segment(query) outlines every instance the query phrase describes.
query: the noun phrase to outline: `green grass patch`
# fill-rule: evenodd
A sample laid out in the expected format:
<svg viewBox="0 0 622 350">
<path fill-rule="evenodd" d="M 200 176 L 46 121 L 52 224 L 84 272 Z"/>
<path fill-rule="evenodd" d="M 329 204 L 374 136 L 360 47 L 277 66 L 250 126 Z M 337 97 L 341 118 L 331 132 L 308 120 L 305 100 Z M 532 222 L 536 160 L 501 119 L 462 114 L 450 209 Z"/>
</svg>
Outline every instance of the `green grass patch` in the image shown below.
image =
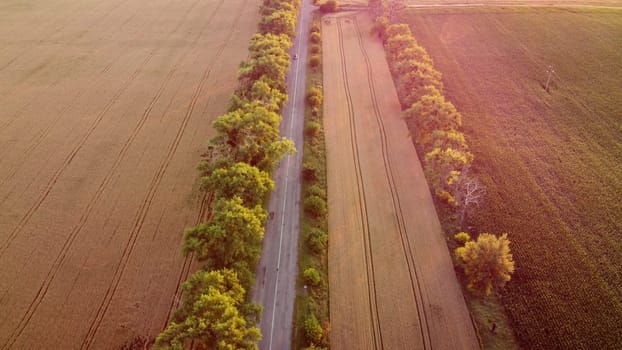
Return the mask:
<svg viewBox="0 0 622 350">
<path fill-rule="evenodd" d="M 299 276 L 297 284 L 297 293 L 295 309 L 295 326 L 293 344 L 294 349 L 308 348 L 311 338 L 315 338 L 315 346 L 329 347 L 328 330 L 330 329 L 329 322 L 329 304 L 327 250 L 326 238 L 327 232 L 327 219 L 325 211 L 308 210 L 308 206 L 304 205 L 311 198 L 314 203 L 324 201 L 324 206 L 326 199 L 326 167 L 324 133 L 322 122 L 322 110 L 321 105 L 314 108 L 306 107 L 305 112 L 305 129 L 303 155 L 303 167 L 301 195 L 301 219 L 299 245 Z M 307 92 L 316 89 L 322 90 L 322 81 L 321 44 L 309 47 L 316 51 L 315 56 L 320 58 L 320 62 L 316 62 L 307 69 Z M 317 334 L 309 334 L 309 327 L 305 327 L 305 323 L 309 324 L 313 314 L 323 329 L 321 340 L 317 341 Z M 305 270 L 310 268 L 317 270 L 320 281 L 315 285 L 305 282 Z M 320 28 L 320 15 L 315 11 L 310 28 Z M 319 34 L 315 37 L 321 38 Z"/>
<path fill-rule="evenodd" d="M 618 348 L 622 337 L 622 203 L 622 77 L 622 10 L 595 9 L 523 8 L 408 10 L 405 16 L 415 36 L 434 59 L 436 68 L 443 73 L 446 97 L 454 103 L 463 116 L 463 130 L 475 158 L 474 170 L 487 189 L 484 204 L 467 219 L 471 232 L 508 232 L 517 268 L 511 281 L 498 297 L 510 320 L 521 347 L 535 349 Z M 476 315 L 479 330 L 486 348 L 507 348 L 499 342 L 506 330 L 495 329 L 496 333 L 486 330 L 486 321 L 503 313 L 494 300 L 479 300 L 469 295 L 471 309 Z M 448 234 L 455 233 L 451 215 L 444 217 L 442 207 L 438 210 Z M 544 90 L 550 65 L 554 69 L 549 93 Z"/>
</svg>

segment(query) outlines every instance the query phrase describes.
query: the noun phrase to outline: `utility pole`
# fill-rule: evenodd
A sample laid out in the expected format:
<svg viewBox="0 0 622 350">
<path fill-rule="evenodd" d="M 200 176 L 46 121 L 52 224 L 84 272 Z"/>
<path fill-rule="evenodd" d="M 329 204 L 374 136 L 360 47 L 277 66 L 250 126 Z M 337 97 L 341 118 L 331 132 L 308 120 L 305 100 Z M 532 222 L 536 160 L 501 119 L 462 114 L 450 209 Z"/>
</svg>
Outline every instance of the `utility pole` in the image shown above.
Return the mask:
<svg viewBox="0 0 622 350">
<path fill-rule="evenodd" d="M 549 91 L 549 86 L 552 76 L 554 72 L 553 67 L 549 65 L 547 69 L 548 76 L 547 79 L 545 87 L 545 89 L 548 93 Z"/>
</svg>

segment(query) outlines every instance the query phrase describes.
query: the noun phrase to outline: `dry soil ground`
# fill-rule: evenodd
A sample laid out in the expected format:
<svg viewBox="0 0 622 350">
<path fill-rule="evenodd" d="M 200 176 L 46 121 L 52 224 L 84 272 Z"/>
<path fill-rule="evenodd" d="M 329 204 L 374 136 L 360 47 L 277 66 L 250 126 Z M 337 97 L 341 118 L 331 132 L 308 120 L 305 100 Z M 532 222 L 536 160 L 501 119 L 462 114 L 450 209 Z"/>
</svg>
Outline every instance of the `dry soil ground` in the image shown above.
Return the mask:
<svg viewBox="0 0 622 350">
<path fill-rule="evenodd" d="M 325 17 L 323 21 L 325 110 L 328 174 L 329 229 L 330 233 L 329 260 L 331 323 L 331 346 L 336 349 L 476 349 L 478 343 L 450 258 L 422 169 L 404 123 L 400 116 L 400 108 L 380 42 L 368 35 L 371 23 L 366 13 Z"/>
<path fill-rule="evenodd" d="M 204 212 L 205 200 L 196 194 L 196 163 L 211 131 L 211 120 L 223 111 L 236 81 L 238 63 L 246 56 L 248 40 L 256 28 L 258 0 L 206 0 L 20 1 L 11 0 L 0 3 L 0 308 L 0 349 L 111 349 L 138 335 L 153 336 L 161 330 L 176 299 L 180 282 L 190 270 L 190 259 L 183 259 L 180 248 L 182 228 L 194 224 Z"/>
</svg>

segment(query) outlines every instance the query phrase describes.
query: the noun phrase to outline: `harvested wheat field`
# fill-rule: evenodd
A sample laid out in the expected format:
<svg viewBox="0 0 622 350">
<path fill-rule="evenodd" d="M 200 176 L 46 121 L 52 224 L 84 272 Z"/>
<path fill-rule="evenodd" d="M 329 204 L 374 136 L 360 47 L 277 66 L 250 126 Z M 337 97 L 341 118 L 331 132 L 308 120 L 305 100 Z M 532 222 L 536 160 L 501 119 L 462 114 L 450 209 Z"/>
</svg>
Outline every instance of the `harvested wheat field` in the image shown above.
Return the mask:
<svg viewBox="0 0 622 350">
<path fill-rule="evenodd" d="M 246 56 L 248 41 L 256 29 L 259 1 L 253 0 L 151 0 L 79 1 L 53 0 L 41 2 L 11 0 L 0 3 L 0 177 L 0 349 L 114 349 L 137 337 L 154 337 L 165 325 L 170 311 L 176 304 L 180 281 L 187 276 L 191 261 L 181 256 L 181 232 L 205 214 L 205 200 L 197 192 L 195 167 L 211 132 L 211 120 L 225 111 L 227 99 L 236 85 L 237 65 Z"/>
<path fill-rule="evenodd" d="M 371 23 L 366 13 L 327 17 L 323 18 L 324 108 L 327 150 L 329 225 L 330 238 L 329 255 L 331 344 L 334 349 L 474 349 L 480 347 L 456 277 L 422 169 L 400 113 L 400 108 L 380 41 L 369 36 Z"/>
</svg>

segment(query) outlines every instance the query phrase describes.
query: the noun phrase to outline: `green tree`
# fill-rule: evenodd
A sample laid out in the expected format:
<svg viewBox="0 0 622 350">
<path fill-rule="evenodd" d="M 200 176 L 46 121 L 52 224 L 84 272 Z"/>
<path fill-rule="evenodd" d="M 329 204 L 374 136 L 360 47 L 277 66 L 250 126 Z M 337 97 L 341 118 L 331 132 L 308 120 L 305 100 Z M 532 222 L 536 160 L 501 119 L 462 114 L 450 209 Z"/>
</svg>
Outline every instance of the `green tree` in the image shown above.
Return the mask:
<svg viewBox="0 0 622 350">
<path fill-rule="evenodd" d="M 205 261 L 207 266 L 214 268 L 230 268 L 241 262 L 253 267 L 258 261 L 260 254 L 264 230 L 263 224 L 267 217 L 265 210 L 259 205 L 249 209 L 243 205 L 243 200 L 236 195 L 232 199 L 221 198 L 216 201 L 213 207 L 213 218 L 209 223 L 196 226 L 185 231 L 183 249 L 185 253 L 194 252 L 198 260 Z"/>
<path fill-rule="evenodd" d="M 306 97 L 307 105 L 312 108 L 321 106 L 323 102 L 323 95 L 322 90 L 318 87 L 310 87 L 307 93 Z"/>
<path fill-rule="evenodd" d="M 321 341 L 323 334 L 323 330 L 316 317 L 313 314 L 307 318 L 304 323 L 305 334 L 308 340 L 313 343 L 317 344 Z"/>
<path fill-rule="evenodd" d="M 407 47 L 403 50 L 396 53 L 394 57 L 395 61 L 393 62 L 399 62 L 403 61 L 414 60 L 421 63 L 426 64 L 433 66 L 433 61 L 424 48 L 418 45 Z"/>
<path fill-rule="evenodd" d="M 292 142 L 280 136 L 279 131 L 280 115 L 271 110 L 258 101 L 253 101 L 252 103 L 245 105 L 240 109 L 230 112 L 218 118 L 212 125 L 220 134 L 214 138 L 212 144 L 224 148 L 218 151 L 223 157 L 227 157 L 233 162 L 245 162 L 265 171 L 272 171 L 284 155 L 295 152 Z"/>
<path fill-rule="evenodd" d="M 312 32 L 309 36 L 309 41 L 313 44 L 319 45 L 321 42 L 321 34 L 318 32 Z"/>
<path fill-rule="evenodd" d="M 249 206 L 254 206 L 262 203 L 268 193 L 270 193 L 274 187 L 273 181 L 268 173 L 246 163 L 241 162 L 233 164 L 231 167 L 215 169 L 209 176 L 202 177 L 202 185 L 205 190 L 214 192 L 217 198 L 222 197 L 230 199 L 238 195 L 243 201 L 244 205 Z"/>
<path fill-rule="evenodd" d="M 309 59 L 309 66 L 314 69 L 318 68 L 321 62 L 321 60 L 320 55 L 316 54 L 312 55 L 311 55 Z"/>
<path fill-rule="evenodd" d="M 425 154 L 424 161 L 424 167 L 428 181 L 432 184 L 437 196 L 451 205 L 456 205 L 456 199 L 452 193 L 455 186 L 456 182 L 459 177 L 462 170 L 471 164 L 473 156 L 470 152 L 466 152 L 449 148 L 444 149 L 436 148 Z"/>
<path fill-rule="evenodd" d="M 165 331 L 157 337 L 155 349 L 170 349 L 177 350 L 186 349 L 188 344 L 193 343 L 193 349 L 257 349 L 257 342 L 262 338 L 258 328 L 248 323 L 246 317 L 240 311 L 240 307 L 244 303 L 245 289 L 240 285 L 236 275 L 232 270 L 220 270 L 208 272 L 200 270 L 182 285 L 183 297 L 182 305 Z"/>
<path fill-rule="evenodd" d="M 272 83 L 267 76 L 263 76 L 259 79 L 255 80 L 251 88 L 249 96 L 248 95 L 249 100 L 261 101 L 269 110 L 274 112 L 279 113 L 287 101 L 287 94 L 281 91 L 279 87 Z"/>
<path fill-rule="evenodd" d="M 515 265 L 509 246 L 510 242 L 505 233 L 500 237 L 487 233 L 483 233 L 478 236 L 477 241 L 467 241 L 464 247 L 460 247 L 455 250 L 456 257 L 463 269 L 468 280 L 468 288 L 474 291 L 483 293 L 488 296 L 495 290 L 503 287 L 511 279 L 511 275 L 515 269 Z"/>
<path fill-rule="evenodd" d="M 320 283 L 321 279 L 319 272 L 314 268 L 310 267 L 306 269 L 305 269 L 303 273 L 303 278 L 304 276 L 305 283 L 315 286 L 316 286 Z"/>
<path fill-rule="evenodd" d="M 411 34 L 399 34 L 391 35 L 389 30 L 395 26 L 389 26 L 389 29 L 387 31 L 387 39 L 385 45 L 388 57 L 391 62 L 396 62 L 401 53 L 405 50 L 409 48 L 417 47 L 418 43 Z"/>
<path fill-rule="evenodd" d="M 304 210 L 308 213 L 316 217 L 317 218 L 325 216 L 327 212 L 326 201 L 322 198 L 318 196 L 312 195 L 304 200 Z"/>
<path fill-rule="evenodd" d="M 337 11 L 339 6 L 336 0 L 327 0 L 327 1 L 321 4 L 320 5 L 320 12 L 323 13 L 328 13 L 335 12 Z"/>
<path fill-rule="evenodd" d="M 321 129 L 321 125 L 319 122 L 315 121 L 309 121 L 306 126 L 305 129 L 305 135 L 309 137 L 310 138 L 314 138 L 319 134 Z"/>
<path fill-rule="evenodd" d="M 426 153 L 435 148 L 445 149 L 450 148 L 465 151 L 469 150 L 466 142 L 464 134 L 458 131 L 453 129 L 447 130 L 442 130 L 438 129 L 433 131 L 429 138 L 425 138 L 425 141 L 422 141 L 421 145 Z"/>
<path fill-rule="evenodd" d="M 376 35 L 384 42 L 387 40 L 388 36 L 387 31 L 389 24 L 389 22 L 386 16 L 380 16 L 375 18 L 373 25 L 371 29 L 371 33 Z"/>
<path fill-rule="evenodd" d="M 311 228 L 308 233 L 307 239 L 307 243 L 309 247 L 314 253 L 319 254 L 324 254 L 327 246 L 328 237 L 325 231 L 319 228 Z"/>
<path fill-rule="evenodd" d="M 416 128 L 416 132 L 415 137 L 417 142 L 424 144 L 428 143 L 432 135 L 435 130 L 457 130 L 462 124 L 461 116 L 454 106 L 449 102 L 439 93 L 435 93 L 430 95 L 425 95 L 416 103 L 404 112 L 404 117 L 409 118 L 413 118 Z"/>
<path fill-rule="evenodd" d="M 295 15 L 291 12 L 286 10 L 276 10 L 269 15 L 264 17 L 260 22 L 259 28 L 262 33 L 285 34 L 291 38 L 295 35 L 295 31 L 296 21 Z"/>
</svg>

